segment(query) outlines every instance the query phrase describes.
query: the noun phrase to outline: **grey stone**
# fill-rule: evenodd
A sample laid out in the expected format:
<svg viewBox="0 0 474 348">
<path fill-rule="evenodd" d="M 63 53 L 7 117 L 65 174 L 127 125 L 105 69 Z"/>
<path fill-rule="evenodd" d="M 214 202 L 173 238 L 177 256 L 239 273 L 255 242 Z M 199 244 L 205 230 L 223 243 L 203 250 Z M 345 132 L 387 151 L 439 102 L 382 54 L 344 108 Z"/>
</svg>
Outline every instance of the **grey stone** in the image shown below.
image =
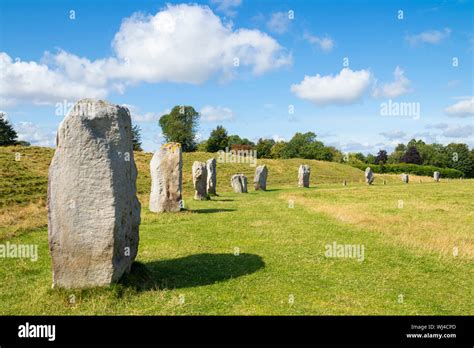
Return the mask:
<svg viewBox="0 0 474 348">
<path fill-rule="evenodd" d="M 374 176 L 373 172 L 370 167 L 367 167 L 365 171 L 365 180 L 368 185 L 370 185 L 372 184 L 374 180 Z"/>
<path fill-rule="evenodd" d="M 231 177 L 231 185 L 236 193 L 246 193 L 248 192 L 247 187 L 247 178 L 245 175 L 241 174 L 236 174 Z"/>
<path fill-rule="evenodd" d="M 308 188 L 309 187 L 310 177 L 310 166 L 308 165 L 300 165 L 298 172 L 298 186 L 300 187 L 304 187 Z"/>
<path fill-rule="evenodd" d="M 217 179 L 216 172 L 216 160 L 217 159 L 214 158 L 207 160 L 206 164 L 207 172 L 207 193 L 210 195 L 217 195 L 216 190 L 216 183 Z"/>
<path fill-rule="evenodd" d="M 440 172 L 436 171 L 433 173 L 433 177 L 435 182 L 439 182 L 440 178 Z"/>
<path fill-rule="evenodd" d="M 102 100 L 83 99 L 74 106 L 59 126 L 56 141 L 56 150 L 49 168 L 48 189 L 48 231 L 49 247 L 52 257 L 53 287 L 68 288 L 83 288 L 108 285 L 119 280 L 123 274 L 129 272 L 138 250 L 139 236 L 140 212 L 141 207 L 136 195 L 137 170 L 134 162 L 130 114 L 128 109 Z"/>
<path fill-rule="evenodd" d="M 266 190 L 266 183 L 268 174 L 268 170 L 266 165 L 261 165 L 256 168 L 254 179 L 254 186 L 255 190 Z"/>
<path fill-rule="evenodd" d="M 404 174 L 401 175 L 402 181 L 405 183 L 409 183 L 409 175 L 404 173 Z"/>
<path fill-rule="evenodd" d="M 163 145 L 154 154 L 150 163 L 151 183 L 151 188 L 149 209 L 153 212 L 177 212 L 181 210 L 182 200 L 182 151 L 180 143 L 168 143 Z"/>
<path fill-rule="evenodd" d="M 209 199 L 207 192 L 207 172 L 206 163 L 197 161 L 194 161 L 192 168 L 192 175 L 193 183 L 195 190 L 194 200 L 205 200 Z"/>
</svg>

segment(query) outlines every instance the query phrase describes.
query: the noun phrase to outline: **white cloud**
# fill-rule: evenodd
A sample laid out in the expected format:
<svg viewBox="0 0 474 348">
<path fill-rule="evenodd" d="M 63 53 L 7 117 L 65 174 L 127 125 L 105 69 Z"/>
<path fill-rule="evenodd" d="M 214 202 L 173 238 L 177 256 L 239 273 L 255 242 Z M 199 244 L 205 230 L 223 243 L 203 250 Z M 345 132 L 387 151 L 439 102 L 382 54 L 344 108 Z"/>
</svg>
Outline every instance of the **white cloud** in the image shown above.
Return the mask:
<svg viewBox="0 0 474 348">
<path fill-rule="evenodd" d="M 0 79 L 0 99 L 3 106 L 13 105 L 19 102 L 26 101 L 36 104 L 53 103 L 65 99 L 77 99 L 85 96 L 101 98 L 107 96 L 107 88 L 104 82 L 99 80 L 95 81 L 91 81 L 86 74 L 81 77 L 75 78 L 76 71 L 70 66 L 51 69 L 46 65 L 32 61 L 28 62 L 24 61 L 14 61 L 6 53 L 0 52 L 0 69 L 2 72 Z M 64 53 L 60 52 L 58 56 L 60 60 Z"/>
<path fill-rule="evenodd" d="M 444 123 L 439 123 L 437 124 L 429 124 L 425 126 L 425 128 L 430 129 L 446 129 L 450 126 L 448 124 Z"/>
<path fill-rule="evenodd" d="M 203 122 L 207 122 L 224 121 L 231 120 L 235 117 L 234 113 L 230 108 L 218 106 L 217 107 L 208 105 L 203 107 L 200 111 L 201 119 Z"/>
<path fill-rule="evenodd" d="M 402 140 L 406 137 L 406 133 L 402 131 L 398 130 L 394 130 L 394 131 L 380 133 L 380 135 L 381 135 L 389 140 L 393 141 L 394 140 Z"/>
<path fill-rule="evenodd" d="M 467 138 L 473 135 L 474 133 L 474 126 L 472 125 L 455 125 L 457 126 L 452 126 L 443 131 L 442 134 L 443 136 L 451 138 Z"/>
<path fill-rule="evenodd" d="M 211 4 L 217 5 L 216 11 L 221 12 L 230 17 L 233 17 L 237 15 L 237 13 L 236 8 L 240 6 L 242 2 L 242 0 L 211 0 Z"/>
<path fill-rule="evenodd" d="M 311 44 L 316 46 L 325 52 L 328 52 L 332 50 L 334 46 L 334 40 L 327 36 L 323 37 L 320 37 L 314 36 L 307 32 L 303 33 L 303 38 L 309 42 Z"/>
<path fill-rule="evenodd" d="M 103 98 L 113 91 L 123 93 L 127 85 L 142 82 L 156 83 L 161 82 L 169 82 L 199 84 L 215 76 L 231 78 L 239 71 L 249 69 L 253 74 L 258 75 L 291 63 L 292 58 L 278 42 L 267 34 L 257 30 L 242 29 L 234 30 L 231 24 L 226 24 L 206 6 L 180 4 L 168 6 L 154 15 L 135 14 L 124 20 L 112 43 L 115 56 L 93 61 L 62 51 L 55 55 L 46 53 L 42 63 L 19 61 L 15 62 L 5 53 L 0 53 L 0 68 L 2 72 L 0 87 L 0 100 L 10 105 L 19 101 L 27 101 L 35 103 L 52 103 L 65 99 L 77 99 L 85 97 Z M 239 61 L 239 68 L 234 67 L 236 57 Z"/>
<path fill-rule="evenodd" d="M 282 136 L 276 134 L 272 136 L 272 139 L 276 142 L 286 141 L 286 138 Z"/>
<path fill-rule="evenodd" d="M 56 131 L 50 130 L 51 131 L 46 130 L 31 122 L 19 122 L 15 127 L 18 136 L 18 140 L 22 140 L 27 141 L 36 146 L 41 146 L 54 147 L 55 145 Z"/>
<path fill-rule="evenodd" d="M 372 78 L 371 73 L 367 70 L 352 71 L 350 68 L 344 68 L 335 76 L 332 75 L 322 76 L 318 74 L 315 76 L 305 76 L 303 80 L 298 84 L 291 85 L 291 91 L 299 98 L 311 101 L 317 105 L 340 104 L 349 104 L 354 103 L 360 99 L 367 90 L 371 83 Z"/>
<path fill-rule="evenodd" d="M 375 86 L 373 93 L 373 97 L 378 97 L 395 98 L 399 96 L 410 92 L 411 88 L 410 87 L 411 83 L 409 79 L 405 77 L 404 72 L 398 65 L 393 72 L 394 77 L 394 81 L 390 83 L 386 83 L 379 87 Z"/>
<path fill-rule="evenodd" d="M 472 97 L 467 98 L 469 99 L 465 99 L 458 102 L 445 108 L 444 110 L 447 115 L 454 117 L 467 117 L 474 116 L 474 98 Z"/>
<path fill-rule="evenodd" d="M 284 12 L 276 12 L 272 13 L 270 18 L 267 23 L 267 28 L 271 31 L 280 34 L 287 32 L 290 24 L 290 21 L 288 13 Z"/>
<path fill-rule="evenodd" d="M 171 111 L 170 109 L 166 109 L 160 113 L 152 112 L 148 112 L 144 114 L 142 114 L 136 106 L 128 104 L 123 104 L 120 106 L 127 107 L 129 110 L 131 115 L 132 121 L 137 122 L 144 123 L 153 122 L 157 122 L 163 115 L 167 114 Z"/>
<path fill-rule="evenodd" d="M 422 32 L 418 34 L 413 35 L 409 35 L 405 38 L 410 44 L 410 45 L 414 46 L 421 43 L 436 44 L 440 43 L 444 39 L 449 37 L 452 29 L 446 28 L 442 31 L 436 30 L 430 30 Z"/>
</svg>

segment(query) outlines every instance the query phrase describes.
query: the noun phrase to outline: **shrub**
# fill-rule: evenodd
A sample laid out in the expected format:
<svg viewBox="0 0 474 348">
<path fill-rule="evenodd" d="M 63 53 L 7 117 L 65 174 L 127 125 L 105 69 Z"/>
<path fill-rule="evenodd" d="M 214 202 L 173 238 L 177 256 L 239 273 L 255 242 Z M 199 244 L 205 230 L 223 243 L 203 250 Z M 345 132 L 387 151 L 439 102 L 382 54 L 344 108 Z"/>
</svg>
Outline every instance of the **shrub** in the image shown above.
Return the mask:
<svg viewBox="0 0 474 348">
<path fill-rule="evenodd" d="M 439 171 L 441 175 L 441 178 L 457 178 L 464 177 L 464 173 L 458 170 L 449 168 L 441 168 L 433 166 L 424 166 L 412 164 L 402 163 L 398 164 L 376 165 L 370 165 L 365 164 L 351 163 L 352 166 L 360 169 L 365 170 L 369 166 L 374 173 L 394 173 L 398 174 L 405 173 L 422 176 L 433 176 L 434 171 Z"/>
</svg>

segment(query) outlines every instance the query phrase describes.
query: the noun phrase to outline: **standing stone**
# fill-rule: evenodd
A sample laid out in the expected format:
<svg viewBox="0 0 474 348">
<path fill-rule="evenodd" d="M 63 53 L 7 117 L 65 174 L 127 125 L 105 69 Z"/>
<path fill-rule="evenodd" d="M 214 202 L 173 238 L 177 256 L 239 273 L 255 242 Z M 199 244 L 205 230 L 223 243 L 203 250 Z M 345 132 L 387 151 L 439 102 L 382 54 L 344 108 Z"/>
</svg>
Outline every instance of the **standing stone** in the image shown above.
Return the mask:
<svg viewBox="0 0 474 348">
<path fill-rule="evenodd" d="M 84 99 L 77 103 L 60 124 L 57 135 L 55 153 L 49 168 L 48 187 L 48 231 L 49 247 L 52 257 L 53 287 L 68 288 L 82 288 L 108 285 L 118 280 L 124 273 L 128 273 L 137 254 L 139 240 L 140 204 L 136 195 L 136 184 L 137 172 L 133 152 L 131 116 L 128 109 L 102 100 Z"/>
<path fill-rule="evenodd" d="M 435 182 L 439 182 L 440 178 L 440 172 L 436 171 L 433 173 L 433 177 Z"/>
<path fill-rule="evenodd" d="M 310 175 L 310 166 L 308 165 L 300 165 L 298 173 L 298 186 L 300 187 L 304 187 L 308 188 L 309 187 Z"/>
<path fill-rule="evenodd" d="M 216 192 L 216 160 L 217 159 L 214 158 L 207 160 L 206 164 L 207 174 L 207 193 L 210 195 L 217 195 Z"/>
<path fill-rule="evenodd" d="M 181 210 L 182 200 L 182 151 L 180 143 L 168 143 L 163 145 L 154 154 L 150 163 L 151 183 L 151 188 L 149 209 L 153 212 L 177 212 Z"/>
<path fill-rule="evenodd" d="M 372 184 L 374 180 L 374 176 L 373 172 L 370 167 L 367 167 L 365 171 L 365 180 L 368 185 L 372 185 Z"/>
<path fill-rule="evenodd" d="M 345 186 L 347 186 L 347 184 L 346 180 L 343 180 L 343 181 L 342 185 Z"/>
<path fill-rule="evenodd" d="M 261 190 L 265 191 L 266 189 L 266 184 L 268 172 L 267 166 L 265 165 L 261 165 L 256 168 L 254 180 L 254 186 L 255 190 Z"/>
<path fill-rule="evenodd" d="M 405 183 L 409 183 L 409 175 L 404 173 L 404 174 L 401 175 L 402 181 Z"/>
<path fill-rule="evenodd" d="M 247 193 L 247 177 L 243 174 L 236 174 L 231 177 L 231 185 L 236 193 Z"/>
<path fill-rule="evenodd" d="M 202 162 L 194 161 L 192 168 L 192 175 L 195 191 L 194 200 L 206 200 L 209 198 L 207 194 L 207 172 L 206 163 Z"/>
<path fill-rule="evenodd" d="M 387 180 L 383 179 L 383 185 L 386 185 L 386 181 Z"/>
</svg>

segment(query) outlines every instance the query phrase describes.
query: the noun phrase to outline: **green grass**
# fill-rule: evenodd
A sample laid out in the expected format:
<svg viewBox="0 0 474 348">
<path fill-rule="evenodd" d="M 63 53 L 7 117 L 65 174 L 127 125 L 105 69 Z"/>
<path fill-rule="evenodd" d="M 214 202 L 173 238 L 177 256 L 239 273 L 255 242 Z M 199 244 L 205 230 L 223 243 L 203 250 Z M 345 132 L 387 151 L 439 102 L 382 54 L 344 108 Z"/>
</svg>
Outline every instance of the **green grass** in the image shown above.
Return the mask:
<svg viewBox="0 0 474 348">
<path fill-rule="evenodd" d="M 112 287 L 72 291 L 51 289 L 51 261 L 48 250 L 47 227 L 27 223 L 19 233 L 11 234 L 12 225 L 3 226 L 5 233 L 0 243 L 38 244 L 40 257 L 36 263 L 26 259 L 0 258 L 0 314 L 77 315 L 81 314 L 208 315 L 292 315 L 303 314 L 318 315 L 409 314 L 460 315 L 473 314 L 473 210 L 474 181 L 470 180 L 443 181 L 437 184 L 424 177 L 424 183 L 401 184 L 398 176 L 386 176 L 388 185 L 381 185 L 379 177 L 374 186 L 368 187 L 358 181 L 364 177 L 360 170 L 339 164 L 311 161 L 316 187 L 302 190 L 294 187 L 297 166 L 302 160 L 265 161 L 269 167 L 269 192 L 230 193 L 228 179 L 233 172 L 251 173 L 255 169 L 244 165 L 218 164 L 218 196 L 210 201 L 193 201 L 189 181 L 191 161 L 207 159 L 211 154 L 198 153 L 184 156 L 184 186 L 186 211 L 174 214 L 153 214 L 147 209 L 148 177 L 147 163 L 151 154 L 136 154 L 142 203 L 139 253 L 131 274 Z M 325 246 L 335 241 L 339 244 L 364 244 L 365 258 L 363 262 L 348 258 L 329 258 L 325 256 Z M 43 153 L 36 158 L 37 163 L 25 164 L 24 172 L 42 176 L 49 160 Z M 25 202 L 0 208 L 0 212 L 23 211 Z M 343 177 L 350 183 L 346 188 L 340 185 Z M 294 200 L 294 209 L 288 207 L 288 199 Z M 460 253 L 455 257 L 452 252 L 455 245 Z M 398 208 L 398 200 L 404 200 L 403 209 Z"/>
</svg>

